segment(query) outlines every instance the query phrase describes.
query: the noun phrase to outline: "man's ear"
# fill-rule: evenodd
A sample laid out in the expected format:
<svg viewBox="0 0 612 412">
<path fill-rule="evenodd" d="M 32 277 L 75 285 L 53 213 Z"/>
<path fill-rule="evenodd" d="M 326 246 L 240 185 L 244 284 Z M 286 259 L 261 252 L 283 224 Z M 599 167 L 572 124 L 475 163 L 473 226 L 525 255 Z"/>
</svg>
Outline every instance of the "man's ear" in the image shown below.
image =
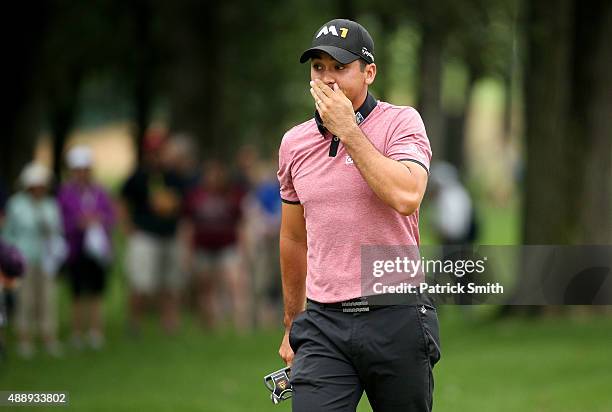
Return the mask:
<svg viewBox="0 0 612 412">
<path fill-rule="evenodd" d="M 365 69 L 365 81 L 367 85 L 371 85 L 374 81 L 376 76 L 377 70 L 376 66 L 373 62 L 372 64 L 368 64 Z"/>
</svg>

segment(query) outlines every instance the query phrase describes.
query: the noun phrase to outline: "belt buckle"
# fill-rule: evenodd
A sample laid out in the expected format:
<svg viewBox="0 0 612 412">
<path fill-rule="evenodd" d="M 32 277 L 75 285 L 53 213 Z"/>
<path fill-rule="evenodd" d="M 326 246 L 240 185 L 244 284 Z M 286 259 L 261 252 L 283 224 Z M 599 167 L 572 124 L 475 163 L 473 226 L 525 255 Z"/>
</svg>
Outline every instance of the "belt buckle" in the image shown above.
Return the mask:
<svg viewBox="0 0 612 412">
<path fill-rule="evenodd" d="M 370 310 L 369 302 L 365 298 L 360 300 L 353 300 L 341 302 L 342 313 L 352 313 L 369 312 Z"/>
</svg>

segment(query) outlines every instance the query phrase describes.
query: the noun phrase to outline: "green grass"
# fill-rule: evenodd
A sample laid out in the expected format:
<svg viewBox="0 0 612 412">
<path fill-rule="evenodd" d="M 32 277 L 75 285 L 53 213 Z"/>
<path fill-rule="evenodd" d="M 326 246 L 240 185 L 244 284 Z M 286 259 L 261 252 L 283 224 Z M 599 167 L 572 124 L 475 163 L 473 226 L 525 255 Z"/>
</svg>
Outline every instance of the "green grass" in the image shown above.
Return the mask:
<svg viewBox="0 0 612 412">
<path fill-rule="evenodd" d="M 70 402 L 67 410 L 86 411 L 201 411 L 205 412 L 262 411 L 290 411 L 290 401 L 273 407 L 262 381 L 263 375 L 283 365 L 276 354 L 282 330 L 261 331 L 241 337 L 227 331 L 205 334 L 188 315 L 180 333 L 174 337 L 164 336 L 154 319 L 149 320 L 140 339 L 130 339 L 125 334 L 125 286 L 118 267 L 113 274 L 106 300 L 106 313 L 108 320 L 108 343 L 102 352 L 67 353 L 63 359 L 52 359 L 42 354 L 29 361 L 20 360 L 11 351 L 9 360 L 0 364 L 0 390 L 68 391 Z M 488 320 L 495 308 L 482 306 L 465 313 L 458 307 L 442 306 L 439 311 L 443 357 L 435 369 L 435 411 L 558 412 L 603 412 L 612 410 L 612 316 L 600 315 L 532 319 Z M 486 210 L 483 217 L 491 226 L 482 238 L 495 236 L 490 243 L 512 243 L 516 235 L 516 212 L 500 210 Z M 68 298 L 64 287 L 61 296 L 62 336 L 67 336 Z M 359 408 L 360 412 L 371 410 L 364 397 Z M 30 408 L 39 412 L 44 408 Z"/>
<path fill-rule="evenodd" d="M 507 245 L 520 244 L 520 207 L 519 202 L 515 200 L 504 207 L 497 207 L 490 205 L 483 207 L 478 207 L 480 223 L 479 230 L 480 230 L 478 243 L 484 245 Z"/>
<path fill-rule="evenodd" d="M 107 347 L 101 352 L 67 353 L 63 359 L 54 359 L 41 355 L 30 361 L 21 360 L 13 356 L 3 365 L 0 374 L 0 390 L 68 391 L 70 398 L 69 410 L 88 411 L 228 411 L 290 411 L 290 401 L 274 408 L 262 383 L 262 375 L 282 365 L 275 352 L 281 335 L 280 330 L 262 331 L 246 336 L 237 336 L 231 332 L 205 333 L 189 320 L 178 337 L 165 337 L 154 322 L 148 322 L 141 338 L 136 340 L 125 337 L 121 321 L 118 317 L 111 326 Z M 485 321 L 482 314 L 476 313 L 471 317 L 462 315 L 456 307 L 440 307 L 443 353 L 442 359 L 435 369 L 435 411 L 526 411 L 551 412 L 612 411 L 612 398 L 609 387 L 612 380 L 612 319 L 601 315 L 584 318 L 549 318 L 534 320 Z M 359 411 L 371 410 L 363 399 Z"/>
</svg>

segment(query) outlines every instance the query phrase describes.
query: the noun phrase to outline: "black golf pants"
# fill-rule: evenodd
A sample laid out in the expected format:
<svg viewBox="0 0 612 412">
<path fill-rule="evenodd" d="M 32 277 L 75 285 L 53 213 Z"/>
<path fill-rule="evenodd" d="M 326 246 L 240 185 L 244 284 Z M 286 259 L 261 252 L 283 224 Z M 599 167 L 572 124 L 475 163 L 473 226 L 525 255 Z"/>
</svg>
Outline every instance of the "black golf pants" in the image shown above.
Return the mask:
<svg viewBox="0 0 612 412">
<path fill-rule="evenodd" d="M 378 307 L 367 312 L 346 313 L 309 300 L 306 310 L 294 319 L 290 332 L 290 344 L 295 353 L 291 376 L 293 391 L 293 412 L 354 412 L 365 389 L 370 404 L 375 412 L 424 412 L 432 410 L 434 381 L 432 371 L 441 356 L 437 315 L 435 308 L 429 305 L 397 305 Z"/>
</svg>

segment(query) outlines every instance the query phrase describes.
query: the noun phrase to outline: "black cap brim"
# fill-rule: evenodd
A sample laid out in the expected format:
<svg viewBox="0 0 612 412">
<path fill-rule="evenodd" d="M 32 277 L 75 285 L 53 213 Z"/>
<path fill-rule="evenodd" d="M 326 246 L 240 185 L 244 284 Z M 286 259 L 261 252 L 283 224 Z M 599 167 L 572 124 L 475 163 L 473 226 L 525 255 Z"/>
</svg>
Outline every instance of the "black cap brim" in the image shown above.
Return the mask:
<svg viewBox="0 0 612 412">
<path fill-rule="evenodd" d="M 307 50 L 301 55 L 300 59 L 300 63 L 304 63 L 310 59 L 312 55 L 318 52 L 324 52 L 328 54 L 337 61 L 342 64 L 348 64 L 360 58 L 361 57 L 349 51 L 333 46 L 317 46 L 311 48 Z"/>
</svg>

